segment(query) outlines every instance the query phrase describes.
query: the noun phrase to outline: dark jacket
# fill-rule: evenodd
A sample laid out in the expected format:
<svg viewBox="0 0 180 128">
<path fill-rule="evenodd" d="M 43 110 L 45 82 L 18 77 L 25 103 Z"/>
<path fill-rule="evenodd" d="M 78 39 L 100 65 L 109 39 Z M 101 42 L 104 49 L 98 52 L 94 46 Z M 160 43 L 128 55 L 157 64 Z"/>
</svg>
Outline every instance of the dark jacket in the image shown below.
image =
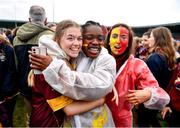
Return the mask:
<svg viewBox="0 0 180 128">
<path fill-rule="evenodd" d="M 47 34 L 53 34 L 53 31 L 47 27 L 45 26 L 33 23 L 27 23 L 23 25 L 18 29 L 17 34 L 13 41 L 14 49 L 15 49 L 15 53 L 17 58 L 18 68 L 18 80 L 19 90 L 21 94 L 27 98 L 31 98 L 31 90 L 29 86 L 28 88 L 27 77 L 30 70 L 30 66 L 28 54 L 28 51 L 32 49 L 31 48 L 32 46 L 36 46 L 38 45 L 38 41 L 41 36 Z"/>
<path fill-rule="evenodd" d="M 14 51 L 12 47 L 4 43 L 0 43 L 0 99 L 1 101 L 5 99 L 7 97 L 13 96 L 13 95 L 17 93 L 16 75 L 17 75 L 16 69 L 15 58 Z"/>
<path fill-rule="evenodd" d="M 164 56 L 156 53 L 152 53 L 149 57 L 146 62 L 149 68 L 158 82 L 161 88 L 162 87 L 165 91 L 166 89 L 168 84 L 170 80 L 172 74 L 172 70 L 171 72 L 168 67 L 167 58 Z"/>
</svg>

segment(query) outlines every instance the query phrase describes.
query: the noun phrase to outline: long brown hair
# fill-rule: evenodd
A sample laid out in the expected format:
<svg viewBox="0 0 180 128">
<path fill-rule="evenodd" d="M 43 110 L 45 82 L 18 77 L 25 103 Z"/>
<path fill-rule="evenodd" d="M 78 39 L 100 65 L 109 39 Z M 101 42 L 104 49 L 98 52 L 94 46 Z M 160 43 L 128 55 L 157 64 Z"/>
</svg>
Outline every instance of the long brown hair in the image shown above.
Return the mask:
<svg viewBox="0 0 180 128">
<path fill-rule="evenodd" d="M 168 66 L 169 64 L 169 69 L 172 70 L 176 67 L 176 62 L 175 49 L 173 45 L 172 34 L 170 30 L 168 28 L 164 27 L 159 27 L 152 29 L 152 35 L 154 36 L 154 40 L 155 42 L 153 48 L 154 51 L 163 55 L 167 58 Z"/>
</svg>

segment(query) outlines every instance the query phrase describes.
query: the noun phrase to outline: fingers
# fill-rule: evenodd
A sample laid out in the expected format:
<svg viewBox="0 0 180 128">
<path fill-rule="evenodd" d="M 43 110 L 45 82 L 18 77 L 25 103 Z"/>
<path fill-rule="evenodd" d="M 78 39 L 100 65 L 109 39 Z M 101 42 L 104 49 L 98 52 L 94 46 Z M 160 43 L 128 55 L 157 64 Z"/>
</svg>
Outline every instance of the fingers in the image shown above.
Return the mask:
<svg viewBox="0 0 180 128">
<path fill-rule="evenodd" d="M 129 94 L 126 95 L 125 98 L 128 102 L 134 105 L 138 105 L 140 102 L 140 101 L 137 97 L 136 91 L 137 92 L 136 90 L 128 90 Z"/>
<path fill-rule="evenodd" d="M 43 67 L 43 63 L 42 59 L 43 61 L 43 56 L 35 54 L 31 51 L 28 51 L 29 55 L 29 60 L 31 64 L 30 67 L 33 69 L 41 69 L 42 65 Z"/>
<path fill-rule="evenodd" d="M 40 63 L 40 61 L 41 63 L 43 58 L 39 55 L 34 54 L 30 54 L 29 56 L 29 60 L 31 63 L 35 61 Z"/>
<path fill-rule="evenodd" d="M 137 91 L 136 90 L 128 90 L 129 93 L 133 93 Z"/>
<path fill-rule="evenodd" d="M 116 101 L 116 105 L 118 106 L 119 102 L 118 98 Z"/>
<path fill-rule="evenodd" d="M 128 99 L 127 101 L 132 104 L 135 105 L 139 104 L 140 103 L 139 100 L 134 98 L 135 99 Z"/>
<path fill-rule="evenodd" d="M 110 100 L 113 101 L 114 101 L 116 97 L 115 98 L 115 94 L 114 97 Z"/>
<path fill-rule="evenodd" d="M 126 95 L 125 94 L 125 99 L 128 100 L 132 100 L 136 99 L 136 95 L 135 91 L 131 91 L 131 92 Z"/>
<path fill-rule="evenodd" d="M 111 100 L 112 102 L 113 100 L 118 107 L 119 99 L 118 101 L 118 96 L 114 96 Z"/>
<path fill-rule="evenodd" d="M 165 116 L 167 111 L 162 111 L 161 113 L 162 119 L 165 119 Z"/>
</svg>

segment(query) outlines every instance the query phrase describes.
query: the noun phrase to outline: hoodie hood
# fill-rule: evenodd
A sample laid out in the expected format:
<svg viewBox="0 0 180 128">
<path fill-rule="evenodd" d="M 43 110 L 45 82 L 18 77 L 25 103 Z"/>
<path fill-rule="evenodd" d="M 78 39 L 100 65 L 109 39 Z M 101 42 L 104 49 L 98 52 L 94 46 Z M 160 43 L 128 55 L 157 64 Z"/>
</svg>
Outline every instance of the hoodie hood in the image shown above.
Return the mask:
<svg viewBox="0 0 180 128">
<path fill-rule="evenodd" d="M 69 62 L 70 58 L 63 50 L 62 50 L 58 44 L 58 43 L 53 40 L 53 35 L 44 35 L 39 38 L 39 43 L 38 43 L 40 47 L 42 46 L 47 48 L 47 54 L 51 56 L 52 58 L 67 59 Z"/>
<path fill-rule="evenodd" d="M 47 29 L 48 31 L 49 29 L 49 28 L 45 26 L 39 24 L 31 23 L 27 23 L 25 24 L 19 28 L 19 30 L 17 32 L 17 36 L 21 41 L 28 40 L 29 40 L 40 33 Z"/>
<path fill-rule="evenodd" d="M 43 35 L 48 34 L 53 34 L 54 32 L 54 31 L 47 27 L 43 25 L 33 23 L 29 22 L 25 24 L 24 24 L 18 29 L 17 34 L 13 41 L 13 45 L 15 46 L 18 45 L 23 45 L 28 44 L 37 45 L 38 43 L 39 38 Z"/>
</svg>

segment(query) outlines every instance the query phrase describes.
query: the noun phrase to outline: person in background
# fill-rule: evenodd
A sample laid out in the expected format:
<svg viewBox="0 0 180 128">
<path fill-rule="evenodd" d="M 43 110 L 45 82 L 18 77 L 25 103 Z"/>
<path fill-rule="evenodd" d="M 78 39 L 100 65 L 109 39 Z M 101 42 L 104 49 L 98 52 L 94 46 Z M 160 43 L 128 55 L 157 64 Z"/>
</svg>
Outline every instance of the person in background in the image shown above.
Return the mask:
<svg viewBox="0 0 180 128">
<path fill-rule="evenodd" d="M 7 38 L 8 38 L 11 44 L 13 45 L 13 39 L 12 30 L 10 29 L 6 29 L 5 33 Z"/>
<path fill-rule="evenodd" d="M 105 25 L 101 25 L 101 27 L 103 31 L 103 36 L 104 34 L 105 38 L 108 32 L 108 29 Z"/>
<path fill-rule="evenodd" d="M 50 22 L 45 25 L 54 31 L 56 30 L 56 28 L 57 24 L 53 22 Z"/>
<path fill-rule="evenodd" d="M 139 58 L 139 47 L 141 47 L 142 46 L 141 41 L 142 41 L 140 37 L 136 36 L 134 36 L 133 39 L 132 47 L 131 51 L 131 55 L 132 53 L 135 57 Z"/>
<path fill-rule="evenodd" d="M 115 61 L 112 56 L 108 54 L 107 50 L 103 47 L 104 43 L 104 36 L 100 24 L 96 22 L 92 21 L 88 21 L 82 26 L 83 30 L 83 45 L 82 50 L 77 58 L 77 66 L 76 71 L 72 71 L 66 64 L 63 60 L 58 60 L 54 59 L 48 62 L 47 56 L 37 56 L 39 61 L 33 64 L 35 69 L 41 69 L 46 81 L 56 90 L 62 94 L 77 100 L 81 100 L 90 101 L 104 97 L 107 94 L 112 91 L 115 75 Z M 79 114 L 80 124 L 81 127 L 114 127 L 114 123 L 111 114 L 108 107 L 104 104 L 102 105 L 82 114 Z"/>
<path fill-rule="evenodd" d="M 151 46 L 149 42 L 149 40 L 151 32 L 152 29 L 149 29 L 149 30 L 144 33 L 143 32 L 142 39 L 142 44 L 149 52 L 149 49 Z"/>
<path fill-rule="evenodd" d="M 16 84 L 17 77 L 16 79 L 17 72 L 15 59 L 14 50 L 6 36 L 0 34 L 0 122 L 3 128 L 4 127 L 13 127 L 13 114 L 16 102 L 16 95 L 18 94 L 17 91 L 17 82 Z"/>
<path fill-rule="evenodd" d="M 112 113 L 116 128 L 117 127 L 132 127 L 132 111 L 133 106 L 142 103 L 147 107 L 153 109 L 161 109 L 167 104 L 168 104 L 170 99 L 168 94 L 161 88 L 160 88 L 158 83 L 149 69 L 145 63 L 145 62 L 137 58 L 134 58 L 134 56 L 130 54 L 133 40 L 133 34 L 132 30 L 129 26 L 121 23 L 114 25 L 110 30 L 107 36 L 106 43 L 106 47 L 111 55 L 115 58 L 116 62 L 116 69 L 117 73 L 115 79 L 116 77 L 115 87 L 118 93 L 119 101 L 117 106 L 112 100 L 113 94 L 111 93 L 106 96 L 106 102 L 110 109 Z"/>
<path fill-rule="evenodd" d="M 178 58 L 180 57 L 180 53 L 178 51 L 178 45 L 179 45 L 178 41 L 173 38 L 172 37 L 173 43 L 173 45 L 176 51 L 175 54 L 177 59 Z"/>
<path fill-rule="evenodd" d="M 139 106 L 138 104 L 137 111 L 137 124 L 139 127 L 143 127 L 152 126 L 157 127 L 159 126 L 160 128 L 160 124 L 156 117 L 158 112 L 158 110 L 152 110 L 144 107 L 144 104 L 140 104 Z M 142 53 L 144 53 L 144 58 L 143 60 L 146 62 L 151 51 L 151 47 L 152 47 L 150 42 L 149 40 L 152 29 L 150 29 L 142 35 Z M 148 115 L 149 116 L 144 116 L 144 115 Z M 139 58 L 142 59 L 141 57 Z"/>
<path fill-rule="evenodd" d="M 175 49 L 173 45 L 172 35 L 169 29 L 165 27 L 159 27 L 152 29 L 149 40 L 150 46 L 151 51 L 149 56 L 146 62 L 149 68 L 158 82 L 160 86 L 161 87 L 165 90 L 166 90 L 172 76 L 173 71 L 176 67 L 176 60 Z M 157 117 L 158 111 L 157 112 L 153 112 L 150 110 L 152 112 L 149 112 L 151 116 L 148 116 L 150 121 L 152 126 L 157 126 L 156 124 L 152 124 L 153 123 L 155 123 L 151 121 L 157 121 L 159 120 L 155 117 Z"/>
<path fill-rule="evenodd" d="M 173 72 L 171 79 L 168 85 L 166 90 L 170 96 L 170 103 L 161 111 L 161 115 L 162 119 L 166 121 L 168 125 L 166 126 L 171 127 L 180 127 L 180 121 L 179 123 L 180 113 L 180 101 L 179 103 L 180 99 L 180 58 L 177 58 L 176 68 Z"/>
<path fill-rule="evenodd" d="M 28 51 L 32 49 L 31 48 L 32 46 L 36 46 L 38 45 L 38 41 L 41 36 L 45 34 L 53 34 L 53 31 L 47 27 L 45 25 L 47 21 L 46 15 L 45 11 L 43 7 L 36 5 L 34 5 L 30 7 L 29 14 L 29 22 L 24 24 L 21 26 L 19 28 L 15 37 L 13 41 L 13 45 L 17 59 L 18 66 L 17 64 L 18 71 L 18 75 L 17 73 L 18 79 L 18 83 L 20 94 L 24 97 L 25 105 L 29 114 L 31 111 L 31 107 L 30 103 L 31 99 L 31 88 L 29 87 L 28 86 L 27 80 L 28 74 L 31 68 L 30 67 L 29 59 L 28 54 L 29 56 Z M 27 116 L 27 120 L 28 121 L 29 115 L 28 113 Z M 28 124 L 29 123 L 27 121 L 27 126 Z"/>
</svg>

